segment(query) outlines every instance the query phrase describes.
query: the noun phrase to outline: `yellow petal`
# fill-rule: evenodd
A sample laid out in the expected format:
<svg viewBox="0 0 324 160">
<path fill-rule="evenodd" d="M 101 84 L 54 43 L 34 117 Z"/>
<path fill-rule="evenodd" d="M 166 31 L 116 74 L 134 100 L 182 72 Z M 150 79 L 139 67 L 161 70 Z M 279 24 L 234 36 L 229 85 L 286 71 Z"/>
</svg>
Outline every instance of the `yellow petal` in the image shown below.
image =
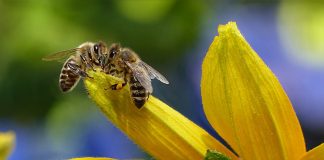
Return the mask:
<svg viewBox="0 0 324 160">
<path fill-rule="evenodd" d="M 7 132 L 5 133 L 0 133 L 0 160 L 4 160 L 7 159 L 11 152 L 13 147 L 14 147 L 15 139 L 15 134 L 12 132 Z"/>
<path fill-rule="evenodd" d="M 69 160 L 116 160 L 114 158 L 110 158 L 98 157 L 83 157 L 79 158 L 73 158 Z"/>
<path fill-rule="evenodd" d="M 301 160 L 324 160 L 324 143 L 322 143 L 322 144 L 316 147 L 309 151 L 303 156 L 302 156 Z"/>
<path fill-rule="evenodd" d="M 111 90 L 110 86 L 117 83 L 120 83 L 120 79 L 108 75 L 101 72 L 95 72 L 89 71 L 89 75 L 95 79 L 85 79 L 85 84 L 90 96 L 97 104 L 111 122 L 124 132 L 127 136 L 151 155 L 158 159 L 203 159 L 207 149 L 214 149 L 224 154 L 233 159 L 237 159 L 235 155 L 210 135 L 204 130 L 182 115 L 170 107 L 153 96 L 150 96 L 148 101 L 142 109 L 137 109 L 130 99 L 129 87 L 127 84 L 122 90 Z M 115 137 L 101 137 L 106 139 L 109 138 L 113 139 Z"/>
<path fill-rule="evenodd" d="M 305 147 L 304 140 L 300 125 L 290 102 L 288 98 L 276 77 L 261 59 L 249 45 L 238 30 L 235 22 L 230 22 L 226 25 L 222 25 L 218 28 L 219 34 L 212 43 L 203 62 L 201 88 L 203 104 L 205 113 L 209 121 L 214 128 L 231 146 L 243 159 L 250 160 L 258 159 L 263 160 L 272 159 L 284 159 L 295 160 L 305 153 Z"/>
</svg>

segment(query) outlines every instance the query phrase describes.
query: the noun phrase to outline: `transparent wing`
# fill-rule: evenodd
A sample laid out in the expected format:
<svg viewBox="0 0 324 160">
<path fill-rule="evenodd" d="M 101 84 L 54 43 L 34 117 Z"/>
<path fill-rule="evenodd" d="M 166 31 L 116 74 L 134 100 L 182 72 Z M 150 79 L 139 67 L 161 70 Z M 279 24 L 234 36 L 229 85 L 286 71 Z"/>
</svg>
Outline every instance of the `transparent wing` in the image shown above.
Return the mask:
<svg viewBox="0 0 324 160">
<path fill-rule="evenodd" d="M 79 49 L 80 48 L 76 48 L 72 49 L 63 51 L 48 55 L 42 58 L 42 60 L 47 61 L 60 61 L 65 60 L 70 56 L 76 53 Z"/>
<path fill-rule="evenodd" d="M 163 83 L 168 84 L 169 84 L 168 80 L 166 78 L 153 68 L 144 62 L 142 61 L 140 62 L 143 67 L 146 68 L 147 71 L 151 79 L 157 78 L 157 79 Z"/>
<path fill-rule="evenodd" d="M 135 63 L 124 62 L 130 67 L 130 68 L 132 71 L 134 76 L 146 90 L 150 93 L 154 92 L 153 91 L 153 88 L 151 83 L 151 79 L 147 71 L 146 70 L 146 69 L 139 65 Z"/>
</svg>

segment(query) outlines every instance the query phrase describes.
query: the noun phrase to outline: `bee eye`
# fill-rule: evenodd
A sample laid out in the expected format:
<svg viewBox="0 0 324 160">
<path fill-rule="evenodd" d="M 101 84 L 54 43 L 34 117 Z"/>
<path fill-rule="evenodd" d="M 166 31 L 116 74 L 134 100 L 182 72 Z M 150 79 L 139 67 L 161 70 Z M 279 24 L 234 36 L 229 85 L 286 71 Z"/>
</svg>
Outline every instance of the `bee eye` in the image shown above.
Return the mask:
<svg viewBox="0 0 324 160">
<path fill-rule="evenodd" d="M 116 54 L 118 52 L 114 49 L 113 51 L 112 49 L 109 55 L 109 58 L 113 58 Z"/>
<path fill-rule="evenodd" d="M 96 53 L 97 57 L 99 54 L 99 46 L 97 44 L 93 46 L 95 47 L 93 48 L 95 53 Z"/>
</svg>

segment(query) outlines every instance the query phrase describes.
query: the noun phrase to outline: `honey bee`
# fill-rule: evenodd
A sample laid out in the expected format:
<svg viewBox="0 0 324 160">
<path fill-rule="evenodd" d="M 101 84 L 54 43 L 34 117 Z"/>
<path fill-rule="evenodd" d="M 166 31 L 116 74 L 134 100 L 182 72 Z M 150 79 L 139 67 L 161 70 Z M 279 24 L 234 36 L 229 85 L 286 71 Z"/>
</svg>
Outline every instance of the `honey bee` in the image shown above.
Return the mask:
<svg viewBox="0 0 324 160">
<path fill-rule="evenodd" d="M 101 42 L 97 43 L 89 42 L 85 42 L 78 47 L 73 49 L 63 51 L 46 56 L 41 60 L 48 61 L 54 61 L 54 60 L 58 61 L 65 60 L 65 62 L 61 70 L 59 80 L 59 86 L 62 92 L 68 92 L 72 90 L 76 86 L 79 81 L 81 77 L 89 77 L 85 70 L 90 69 L 95 70 L 94 67 L 98 66 L 104 69 L 105 55 L 108 51 L 105 43 Z"/>
<path fill-rule="evenodd" d="M 157 71 L 147 64 L 141 60 L 139 56 L 135 52 L 128 48 L 123 48 L 118 44 L 112 44 L 108 52 L 110 52 L 104 56 L 106 56 L 105 61 L 103 67 L 104 72 L 113 76 L 118 77 L 124 79 L 124 82 L 121 84 L 116 84 L 111 86 L 111 89 L 115 90 L 120 89 L 129 83 L 130 91 L 130 95 L 136 107 L 140 109 L 145 103 L 148 100 L 149 96 L 153 91 L 152 85 L 151 83 L 151 79 L 157 79 L 165 84 L 169 84 L 168 80 L 162 75 Z"/>
<path fill-rule="evenodd" d="M 118 44 L 112 44 L 110 48 L 108 49 L 105 43 L 101 42 L 97 43 L 89 42 L 85 42 L 78 47 L 73 49 L 63 51 L 49 55 L 42 59 L 46 61 L 58 61 L 65 60 L 63 67 L 62 67 L 59 79 L 59 86 L 62 92 L 69 92 L 74 88 L 82 77 L 89 77 L 86 71 L 89 69 L 95 70 L 95 68 L 101 67 L 102 71 L 107 74 L 123 79 L 123 83 L 110 86 L 111 90 L 118 90 L 124 87 L 128 82 L 130 89 L 130 95 L 134 103 L 137 108 L 142 108 L 145 103 L 148 99 L 150 94 L 154 91 L 151 83 L 151 79 L 157 79 L 165 84 L 169 84 L 166 78 L 150 66 L 141 60 L 139 56 L 135 52 L 128 48 L 123 48 Z"/>
</svg>

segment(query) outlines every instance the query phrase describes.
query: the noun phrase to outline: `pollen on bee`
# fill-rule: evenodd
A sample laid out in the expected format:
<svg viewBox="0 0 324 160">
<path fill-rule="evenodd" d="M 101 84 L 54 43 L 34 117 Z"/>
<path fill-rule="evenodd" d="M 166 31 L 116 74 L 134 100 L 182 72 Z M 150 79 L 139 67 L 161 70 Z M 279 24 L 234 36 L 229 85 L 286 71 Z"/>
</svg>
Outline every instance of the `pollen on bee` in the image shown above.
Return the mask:
<svg viewBox="0 0 324 160">
<path fill-rule="evenodd" d="M 116 87 L 117 90 L 119 90 L 123 88 L 123 84 L 122 83 L 118 83 Z"/>
</svg>

